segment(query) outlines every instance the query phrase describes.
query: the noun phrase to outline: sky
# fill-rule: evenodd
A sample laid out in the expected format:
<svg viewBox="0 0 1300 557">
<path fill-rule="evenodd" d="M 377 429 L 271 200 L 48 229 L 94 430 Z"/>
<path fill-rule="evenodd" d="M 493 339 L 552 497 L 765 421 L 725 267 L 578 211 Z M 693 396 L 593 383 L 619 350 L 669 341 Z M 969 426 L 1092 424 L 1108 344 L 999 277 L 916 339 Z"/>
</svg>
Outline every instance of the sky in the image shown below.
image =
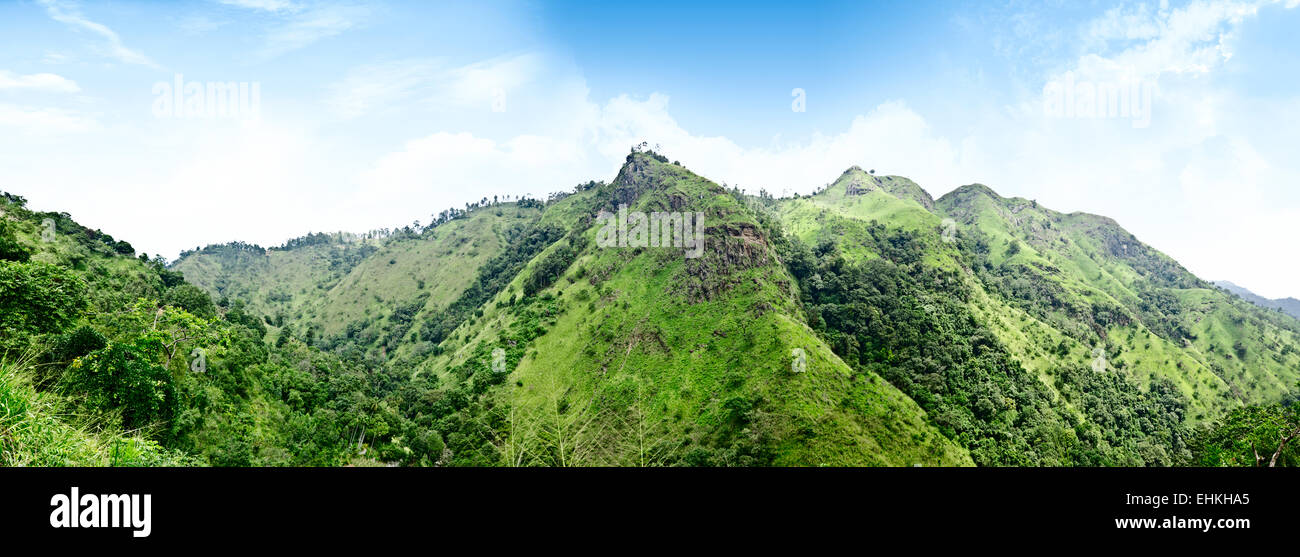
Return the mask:
<svg viewBox="0 0 1300 557">
<path fill-rule="evenodd" d="M 612 180 L 630 147 L 643 141 L 713 181 L 781 195 L 812 192 L 852 165 L 911 178 L 936 197 L 964 184 L 984 183 L 1003 195 L 1034 199 L 1051 210 L 1104 214 L 1205 279 L 1233 281 L 1267 297 L 1300 296 L 1300 155 L 1300 0 L 1208 0 L 1189 2 L 675 2 L 436 2 L 293 0 L 108 1 L 24 0 L 0 3 L 0 189 L 26 197 L 33 209 L 63 211 L 150 254 L 174 258 L 184 249 L 236 240 L 272 246 L 309 232 L 400 227 L 485 196 L 544 195 L 590 180 Z"/>
</svg>

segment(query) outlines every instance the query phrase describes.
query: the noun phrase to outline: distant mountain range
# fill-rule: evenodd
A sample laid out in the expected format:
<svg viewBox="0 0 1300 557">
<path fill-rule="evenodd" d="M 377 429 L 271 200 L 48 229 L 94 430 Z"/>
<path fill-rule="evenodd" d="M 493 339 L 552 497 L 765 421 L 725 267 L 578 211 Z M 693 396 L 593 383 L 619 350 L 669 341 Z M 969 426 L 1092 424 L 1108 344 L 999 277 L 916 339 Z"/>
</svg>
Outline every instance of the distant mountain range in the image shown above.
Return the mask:
<svg viewBox="0 0 1300 557">
<path fill-rule="evenodd" d="M 1300 300 L 1291 297 L 1276 299 L 1271 299 L 1260 296 L 1245 288 L 1229 281 L 1215 281 L 1214 284 L 1223 288 L 1239 296 L 1244 299 L 1262 307 L 1274 309 L 1278 309 L 1292 316 L 1300 318 Z"/>
</svg>

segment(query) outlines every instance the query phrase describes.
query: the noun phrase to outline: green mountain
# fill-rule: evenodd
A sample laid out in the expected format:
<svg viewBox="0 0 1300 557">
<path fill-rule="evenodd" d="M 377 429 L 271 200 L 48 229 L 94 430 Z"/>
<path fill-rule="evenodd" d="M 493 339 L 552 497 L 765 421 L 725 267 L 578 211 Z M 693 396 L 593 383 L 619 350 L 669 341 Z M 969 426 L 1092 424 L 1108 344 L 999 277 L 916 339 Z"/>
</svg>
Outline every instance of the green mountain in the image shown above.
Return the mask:
<svg viewBox="0 0 1300 557">
<path fill-rule="evenodd" d="M 1215 281 L 1214 284 L 1244 299 L 1262 307 L 1279 310 L 1300 319 L 1300 300 L 1291 297 L 1276 299 L 1271 299 L 1260 296 L 1242 286 L 1237 285 L 1229 281 Z"/>
<path fill-rule="evenodd" d="M 1300 458 L 1269 425 L 1292 419 L 1300 372 L 1300 320 L 1253 305 L 1196 277 L 1104 216 L 1051 211 L 1030 200 L 1002 197 L 984 185 L 963 186 L 936 200 L 911 180 L 851 168 L 814 195 L 777 199 L 723 188 L 652 152 L 633 152 L 612 183 L 591 182 L 545 200 L 484 201 L 434 216 L 433 224 L 361 234 L 311 234 L 271 249 L 236 242 L 189 251 L 171 265 L 132 256 L 130 246 L 70 222 L 53 245 L 37 240 L 39 215 L 8 202 L 19 233 L 0 253 L 34 251 L 55 269 L 21 269 L 19 290 L 0 280 L 0 301 L 26 309 L 65 274 L 83 281 L 100 310 L 44 304 L 0 325 L 23 333 L 10 347 L 67 354 L 68 335 L 84 327 L 106 338 L 73 356 L 45 357 L 47 367 L 8 363 L 9 391 L 53 407 L 74 407 L 97 387 L 76 381 L 79 369 L 132 347 L 169 378 L 176 393 L 167 413 L 147 415 L 155 431 L 142 439 L 174 458 L 212 464 L 607 465 L 996 465 L 1253 465 L 1256 447 L 1283 446 L 1278 463 L 1294 466 Z M 210 333 L 172 336 L 173 350 L 209 346 L 222 373 L 198 375 L 141 340 L 157 338 L 145 317 L 156 312 Z M 90 440 L 119 433 L 87 424 L 61 423 Z M 97 405 L 98 414 L 122 412 L 132 404 L 115 398 Z M 134 311 L 142 317 L 124 327 L 105 316 Z"/>
<path fill-rule="evenodd" d="M 5 193 L 0 199 L 0 432 L 0 466 L 342 465 L 408 461 L 430 450 L 408 423 L 382 410 L 384 372 L 324 352 L 292 338 L 269 344 L 264 319 L 249 312 L 241 300 L 214 303 L 207 293 L 165 267 L 163 259 L 136 255 L 130 243 L 80 225 L 67 214 L 32 211 L 21 196 Z"/>
</svg>

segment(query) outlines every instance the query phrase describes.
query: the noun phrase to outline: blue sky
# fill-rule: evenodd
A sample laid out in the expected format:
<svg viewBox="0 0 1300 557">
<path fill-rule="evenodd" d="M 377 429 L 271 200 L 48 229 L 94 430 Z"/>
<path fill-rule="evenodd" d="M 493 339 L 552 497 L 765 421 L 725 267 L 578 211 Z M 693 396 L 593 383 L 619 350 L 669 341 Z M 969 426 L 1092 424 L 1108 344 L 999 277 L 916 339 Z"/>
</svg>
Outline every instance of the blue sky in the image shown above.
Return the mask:
<svg viewBox="0 0 1300 557">
<path fill-rule="evenodd" d="M 852 164 L 911 177 L 937 197 L 964 183 L 984 183 L 1005 195 L 1037 199 L 1051 209 L 1103 213 L 1207 279 L 1229 279 L 1270 297 L 1300 296 L 1294 242 L 1300 235 L 1300 71 L 1300 0 L 1206 0 L 1194 2 L 891 2 L 887 3 L 689 2 L 628 3 L 257 0 L 158 2 L 37 0 L 0 2 L 0 188 L 26 196 L 36 208 L 68 211 L 84 223 L 129 240 L 140 250 L 175 257 L 181 249 L 237 239 L 271 246 L 309 231 L 393 227 L 487 195 L 546 194 L 591 179 L 611 179 L 630 145 L 645 140 L 712 180 L 780 193 L 812 191 Z M 182 85 L 256 84 L 257 102 L 224 117 L 197 118 L 159 108 L 159 87 L 172 85 L 180 74 Z M 1117 85 L 1146 113 L 1071 119 L 1047 107 L 1053 83 L 1090 88 Z"/>
</svg>

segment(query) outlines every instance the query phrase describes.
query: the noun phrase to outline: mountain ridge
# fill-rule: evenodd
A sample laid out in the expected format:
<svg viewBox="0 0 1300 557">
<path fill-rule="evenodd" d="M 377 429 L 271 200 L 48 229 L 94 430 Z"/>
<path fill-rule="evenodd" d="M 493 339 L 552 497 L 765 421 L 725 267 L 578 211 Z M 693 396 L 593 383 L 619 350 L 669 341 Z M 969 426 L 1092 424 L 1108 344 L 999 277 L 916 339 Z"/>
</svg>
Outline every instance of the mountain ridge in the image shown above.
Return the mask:
<svg viewBox="0 0 1300 557">
<path fill-rule="evenodd" d="M 594 378 L 611 373 L 643 395 L 652 369 L 674 370 L 680 380 L 697 381 L 713 365 L 678 359 L 704 323 L 659 312 L 660 305 L 714 314 L 714 321 L 745 315 L 770 323 L 779 338 L 799 339 L 811 362 L 902 390 L 874 400 L 916 400 L 903 427 L 944 438 L 980 464 L 1168 464 L 1187 460 L 1192 430 L 1246 404 L 1281 400 L 1293 395 L 1300 368 L 1300 322 L 1236 303 L 1105 216 L 1051 211 L 1032 200 L 1002 196 L 984 184 L 963 185 L 936 200 L 912 180 L 850 168 L 816 194 L 777 199 L 727 190 L 652 152 L 632 153 L 611 184 L 591 183 L 545 202 L 518 232 L 549 230 L 535 249 L 498 252 L 494 257 L 518 262 L 493 266 L 459 257 L 440 259 L 465 277 L 481 269 L 519 269 L 512 275 L 480 276 L 479 284 L 497 284 L 461 302 L 460 316 L 449 322 L 428 302 L 403 319 L 363 314 L 353 335 L 329 329 L 315 339 L 324 349 L 363 352 L 372 363 L 408 369 L 452 390 L 469 389 L 471 416 L 510 411 L 522 429 L 497 430 L 492 451 L 443 436 L 467 462 L 489 463 L 506 445 L 508 462 L 554 464 L 572 457 L 587 463 L 636 463 L 623 446 L 588 439 L 584 455 L 539 446 L 556 442 L 559 425 L 544 410 L 585 400 L 623 400 L 589 416 L 607 430 L 636 417 L 654 416 L 676 442 L 689 438 L 700 450 L 677 446 L 658 455 L 665 460 L 721 464 L 740 457 L 748 462 L 905 464 L 878 453 L 961 455 L 928 441 L 912 448 L 877 429 L 849 445 L 877 447 L 867 460 L 815 440 L 820 436 L 839 438 L 868 414 L 845 414 L 814 428 L 820 434 L 789 445 L 790 431 L 771 412 L 791 418 L 781 392 L 736 378 L 728 385 L 740 422 L 717 422 L 729 412 L 690 397 L 653 395 L 677 414 L 665 415 Z M 655 249 L 608 250 L 592 246 L 598 212 L 614 213 L 624 204 L 634 211 L 701 211 L 707 221 L 705 257 L 695 260 Z M 978 353 L 965 353 L 943 330 L 954 327 L 988 342 Z M 928 367 L 966 370 L 967 382 L 942 382 Z M 746 441 L 726 431 L 762 422 L 766 433 Z M 458 217 L 493 221 L 503 205 L 491 204 Z M 504 349 L 505 377 L 485 374 L 495 360 L 492 346 Z M 187 273 L 202 269 L 193 253 L 172 266 Z M 686 421 L 713 423 L 705 433 L 687 434 Z M 832 400 L 858 391 L 821 384 Z M 710 342 L 730 344 L 734 334 L 720 328 Z M 374 310 L 397 314 L 396 300 L 375 303 Z M 428 336 L 429 320 L 444 322 L 444 333 Z M 921 328 L 901 337 L 884 324 Z M 790 362 L 766 350 L 760 359 L 783 361 L 769 378 Z M 1133 410 L 1148 416 L 1138 423 L 1117 417 Z M 652 295 L 640 281 L 669 281 Z M 396 243 L 429 241 L 427 229 Z M 293 326 L 311 328 L 318 314 L 299 318 Z M 1051 442 L 1031 440 L 1048 430 L 1058 432 Z M 1012 421 L 1028 412 L 1043 416 L 1023 423 Z M 942 362 L 928 363 L 927 355 L 946 354 Z M 878 324 L 857 317 L 878 315 Z"/>
<path fill-rule="evenodd" d="M 1258 295 L 1246 288 L 1226 280 L 1212 281 L 1217 286 L 1221 287 L 1244 299 L 1262 307 L 1280 310 L 1300 320 L 1300 299 L 1290 297 L 1271 299 Z"/>
</svg>

